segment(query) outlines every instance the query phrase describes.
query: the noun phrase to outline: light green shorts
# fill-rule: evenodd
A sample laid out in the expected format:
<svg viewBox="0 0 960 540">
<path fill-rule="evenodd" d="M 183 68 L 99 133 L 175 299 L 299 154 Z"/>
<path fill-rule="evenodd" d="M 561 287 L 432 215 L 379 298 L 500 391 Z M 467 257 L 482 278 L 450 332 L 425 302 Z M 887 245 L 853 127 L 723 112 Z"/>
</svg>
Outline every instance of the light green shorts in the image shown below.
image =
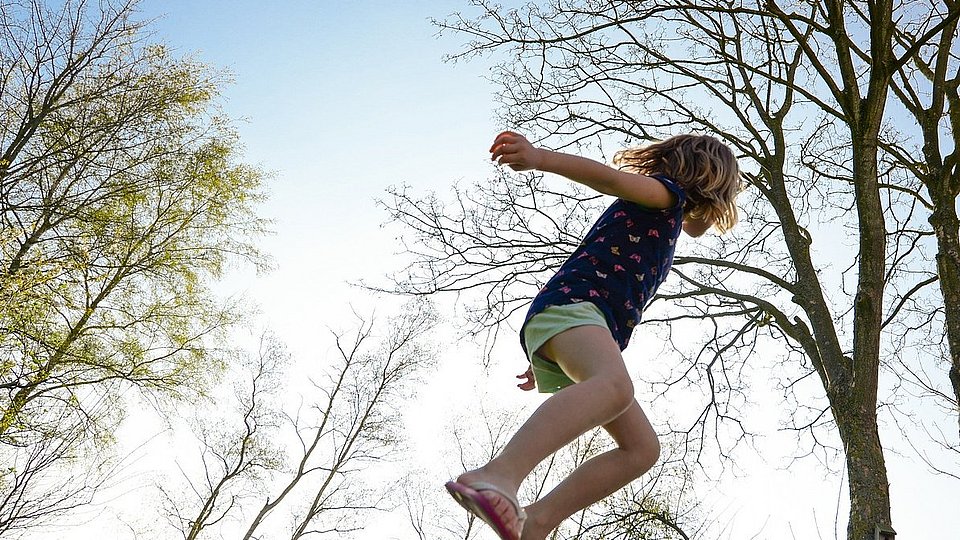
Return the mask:
<svg viewBox="0 0 960 540">
<path fill-rule="evenodd" d="M 598 307 L 589 301 L 580 303 L 549 307 L 532 317 L 523 328 L 523 339 L 539 393 L 554 393 L 574 383 L 562 370 L 559 365 L 537 354 L 536 351 L 551 338 L 564 331 L 578 326 L 593 325 L 609 328 L 605 317 Z"/>
</svg>

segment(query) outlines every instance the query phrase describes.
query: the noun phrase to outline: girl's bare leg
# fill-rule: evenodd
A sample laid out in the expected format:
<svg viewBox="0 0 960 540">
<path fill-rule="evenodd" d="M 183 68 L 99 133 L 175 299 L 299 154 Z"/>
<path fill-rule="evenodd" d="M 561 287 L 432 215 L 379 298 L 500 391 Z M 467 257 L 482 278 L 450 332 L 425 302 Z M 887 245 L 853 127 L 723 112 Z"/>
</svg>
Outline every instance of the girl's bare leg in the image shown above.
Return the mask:
<svg viewBox="0 0 960 540">
<path fill-rule="evenodd" d="M 527 519 L 522 536 L 522 540 L 542 540 L 566 518 L 608 496 L 649 470 L 659 457 L 660 446 L 655 433 L 641 407 L 635 402 L 630 408 L 614 420 L 604 426 L 618 444 L 618 448 L 599 455 L 585 462 L 549 493 L 526 509 Z"/>
<path fill-rule="evenodd" d="M 599 326 L 581 326 L 566 331 L 549 340 L 541 349 L 541 354 L 556 361 L 570 378 L 577 382 L 549 397 L 523 425 L 495 459 L 479 469 L 465 473 L 457 479 L 461 484 L 482 481 L 491 483 L 510 493 L 516 493 L 523 479 L 543 460 L 588 430 L 601 425 L 611 426 L 623 440 L 633 443 L 643 437 L 627 426 L 638 419 L 634 406 L 642 414 L 633 397 L 633 386 L 617 345 L 607 329 Z M 611 467 L 618 453 L 590 466 L 572 485 L 558 492 L 551 502 L 534 509 L 531 525 L 538 521 L 553 521 L 568 508 L 588 499 L 593 502 L 635 478 L 621 479 L 622 474 L 634 474 L 638 465 L 625 469 L 618 465 Z M 608 482 L 592 491 L 606 493 L 573 500 L 564 492 L 573 492 L 586 475 L 593 483 L 600 477 L 609 478 Z M 505 503 L 500 496 L 490 492 L 484 492 L 494 505 L 502 508 Z M 612 489 L 607 487 L 622 482 Z"/>
</svg>

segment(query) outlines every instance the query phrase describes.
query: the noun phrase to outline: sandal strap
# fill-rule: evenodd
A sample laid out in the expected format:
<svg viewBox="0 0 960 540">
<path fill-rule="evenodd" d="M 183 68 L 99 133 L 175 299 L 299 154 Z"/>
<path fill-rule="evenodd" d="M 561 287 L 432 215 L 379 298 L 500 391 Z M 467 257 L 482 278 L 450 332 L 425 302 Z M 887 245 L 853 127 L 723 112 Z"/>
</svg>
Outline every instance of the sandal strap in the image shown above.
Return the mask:
<svg viewBox="0 0 960 540">
<path fill-rule="evenodd" d="M 491 491 L 498 494 L 509 502 L 514 508 L 518 518 L 521 523 L 526 519 L 526 514 L 524 510 L 520 505 L 516 497 L 495 485 L 484 482 L 474 482 L 466 485 L 476 491 Z"/>
</svg>

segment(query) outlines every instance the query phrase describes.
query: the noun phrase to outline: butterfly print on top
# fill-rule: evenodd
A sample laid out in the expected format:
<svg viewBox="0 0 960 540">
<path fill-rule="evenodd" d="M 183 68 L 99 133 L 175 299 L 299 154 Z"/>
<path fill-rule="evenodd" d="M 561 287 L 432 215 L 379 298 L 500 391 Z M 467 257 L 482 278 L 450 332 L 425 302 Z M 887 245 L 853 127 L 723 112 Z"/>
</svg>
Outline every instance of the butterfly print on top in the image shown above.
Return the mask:
<svg viewBox="0 0 960 540">
<path fill-rule="evenodd" d="M 658 180 L 678 198 L 674 207 L 662 210 L 645 208 L 633 202 L 617 199 L 604 212 L 588 232 L 581 243 L 531 303 L 525 321 L 551 305 L 563 305 L 585 301 L 593 302 L 603 313 L 614 337 L 622 350 L 627 346 L 633 329 L 640 321 L 646 299 L 652 298 L 659 286 L 667 276 L 672 265 L 676 241 L 681 231 L 685 194 L 680 186 L 666 177 L 656 176 Z"/>
</svg>

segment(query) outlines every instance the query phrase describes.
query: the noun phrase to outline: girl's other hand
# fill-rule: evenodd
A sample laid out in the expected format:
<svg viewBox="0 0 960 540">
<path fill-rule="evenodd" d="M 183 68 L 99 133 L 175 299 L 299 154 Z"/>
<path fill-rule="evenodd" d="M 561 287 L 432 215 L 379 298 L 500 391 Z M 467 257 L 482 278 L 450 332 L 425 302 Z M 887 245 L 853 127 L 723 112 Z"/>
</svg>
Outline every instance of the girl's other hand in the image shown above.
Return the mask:
<svg viewBox="0 0 960 540">
<path fill-rule="evenodd" d="M 507 165 L 515 171 L 522 171 L 540 168 L 540 163 L 542 159 L 542 151 L 534 146 L 522 135 L 509 131 L 504 131 L 498 135 L 490 149 L 492 160 L 497 161 L 499 165 Z"/>
<path fill-rule="evenodd" d="M 524 373 L 516 376 L 517 379 L 525 379 L 525 381 L 517 385 L 521 390 L 528 391 L 532 390 L 537 387 L 535 381 L 531 365 L 531 367 Z"/>
</svg>

